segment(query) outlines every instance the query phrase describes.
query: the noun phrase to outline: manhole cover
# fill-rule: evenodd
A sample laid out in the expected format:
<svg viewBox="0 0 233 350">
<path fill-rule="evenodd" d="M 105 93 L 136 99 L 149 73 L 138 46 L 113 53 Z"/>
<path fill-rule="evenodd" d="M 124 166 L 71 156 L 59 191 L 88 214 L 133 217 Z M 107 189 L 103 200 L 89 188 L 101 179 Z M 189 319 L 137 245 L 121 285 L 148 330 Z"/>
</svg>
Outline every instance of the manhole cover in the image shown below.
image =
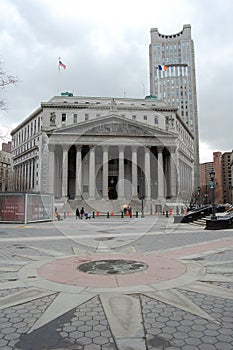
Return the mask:
<svg viewBox="0 0 233 350">
<path fill-rule="evenodd" d="M 148 268 L 147 264 L 143 262 L 130 260 L 126 260 L 120 259 L 122 260 L 104 260 L 94 261 L 82 264 L 78 266 L 78 269 L 82 272 L 93 274 L 101 275 L 126 274 L 138 272 L 140 272 Z"/>
</svg>

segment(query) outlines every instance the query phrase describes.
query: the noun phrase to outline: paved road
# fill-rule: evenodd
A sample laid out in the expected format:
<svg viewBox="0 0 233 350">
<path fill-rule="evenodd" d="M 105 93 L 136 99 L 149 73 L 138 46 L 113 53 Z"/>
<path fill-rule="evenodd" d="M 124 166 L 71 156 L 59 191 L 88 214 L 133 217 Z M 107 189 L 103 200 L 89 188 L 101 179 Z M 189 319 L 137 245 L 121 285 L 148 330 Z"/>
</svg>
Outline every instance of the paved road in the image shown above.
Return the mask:
<svg viewBox="0 0 233 350">
<path fill-rule="evenodd" d="M 183 224 L 174 224 L 170 218 L 148 216 L 144 218 L 124 219 L 115 217 L 76 221 L 73 217 L 57 222 L 26 225 L 0 224 L 0 350 L 11 350 L 79 349 L 86 350 L 143 350 L 147 349 L 190 350 L 233 350 L 233 230 L 217 231 L 205 231 L 202 227 Z"/>
</svg>

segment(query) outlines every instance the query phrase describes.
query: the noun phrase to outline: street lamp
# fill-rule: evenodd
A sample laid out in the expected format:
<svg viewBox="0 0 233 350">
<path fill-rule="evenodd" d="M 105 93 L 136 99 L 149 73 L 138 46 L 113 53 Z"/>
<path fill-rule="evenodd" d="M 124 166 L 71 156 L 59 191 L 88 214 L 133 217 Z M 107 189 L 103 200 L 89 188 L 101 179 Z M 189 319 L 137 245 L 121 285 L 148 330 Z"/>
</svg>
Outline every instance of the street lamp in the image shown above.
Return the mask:
<svg viewBox="0 0 233 350">
<path fill-rule="evenodd" d="M 211 220 L 216 220 L 217 218 L 217 216 L 215 214 L 215 202 L 214 204 L 215 200 L 215 184 L 214 182 L 215 174 L 214 170 L 211 170 L 209 174 L 210 176 L 211 181 L 210 182 L 210 186 L 212 193 L 212 211 Z"/>
<path fill-rule="evenodd" d="M 200 194 L 201 188 L 199 187 L 197 187 L 197 196 L 198 194 L 197 203 L 199 209 L 200 206 Z"/>
<path fill-rule="evenodd" d="M 141 192 L 140 190 L 141 194 L 140 192 L 141 198 L 141 217 L 144 218 L 144 197 L 143 184 L 144 186 L 143 178 L 142 169 L 141 171 L 140 178 Z"/>
</svg>

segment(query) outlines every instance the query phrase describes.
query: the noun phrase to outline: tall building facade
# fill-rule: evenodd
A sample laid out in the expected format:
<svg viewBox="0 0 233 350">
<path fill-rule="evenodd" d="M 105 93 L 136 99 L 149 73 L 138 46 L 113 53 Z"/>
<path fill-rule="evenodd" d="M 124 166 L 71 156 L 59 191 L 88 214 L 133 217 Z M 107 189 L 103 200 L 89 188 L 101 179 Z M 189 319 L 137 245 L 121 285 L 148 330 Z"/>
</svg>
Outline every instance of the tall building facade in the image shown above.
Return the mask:
<svg viewBox="0 0 233 350">
<path fill-rule="evenodd" d="M 223 180 L 222 176 L 223 172 L 222 163 L 222 153 L 219 151 L 215 151 L 217 152 L 213 152 L 213 168 L 215 172 L 215 195 L 216 203 L 223 203 Z"/>
<path fill-rule="evenodd" d="M 202 205 L 206 205 L 210 203 L 211 201 L 210 179 L 210 172 L 214 169 L 213 162 L 206 162 L 200 164 L 200 204 Z"/>
<path fill-rule="evenodd" d="M 164 100 L 169 106 L 176 105 L 178 108 L 178 113 L 186 125 L 194 135 L 195 145 L 195 168 L 194 191 L 198 187 L 200 178 L 199 173 L 199 140 L 198 121 L 197 104 L 196 81 L 195 67 L 194 44 L 191 35 L 191 25 L 184 25 L 182 31 L 178 33 L 168 35 L 160 34 L 157 28 L 151 29 L 151 41 L 149 50 L 150 70 L 150 93 Z"/>
<path fill-rule="evenodd" d="M 223 173 L 222 171 L 223 190 L 223 202 L 226 203 L 232 203 L 232 183 L 231 164 L 231 156 L 232 152 L 226 152 L 222 154 L 222 165 Z"/>
<path fill-rule="evenodd" d="M 54 194 L 55 198 L 67 200 L 79 199 L 106 202 L 118 199 L 124 203 L 144 197 L 145 201 L 154 205 L 169 203 L 184 202 L 188 205 L 191 197 L 194 169 L 193 165 L 194 155 L 194 137 L 177 113 L 177 107 L 169 107 L 163 102 L 151 97 L 140 99 L 66 96 L 54 96 L 50 101 L 41 103 L 41 106 L 12 131 L 12 149 L 15 178 L 15 191 L 37 191 Z"/>
</svg>

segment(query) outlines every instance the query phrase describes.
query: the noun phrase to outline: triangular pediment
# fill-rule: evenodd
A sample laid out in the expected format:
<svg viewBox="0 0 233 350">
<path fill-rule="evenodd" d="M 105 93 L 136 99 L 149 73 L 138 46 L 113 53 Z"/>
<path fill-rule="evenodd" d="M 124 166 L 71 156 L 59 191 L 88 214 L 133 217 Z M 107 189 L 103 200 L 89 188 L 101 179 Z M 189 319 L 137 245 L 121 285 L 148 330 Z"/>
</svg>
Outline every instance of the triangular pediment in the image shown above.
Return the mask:
<svg viewBox="0 0 233 350">
<path fill-rule="evenodd" d="M 53 134 L 65 135 L 66 134 L 74 135 L 101 136 L 101 135 L 106 136 L 137 136 L 152 137 L 156 136 L 165 137 L 169 135 L 174 137 L 174 135 L 169 133 L 169 132 L 137 121 L 133 121 L 125 117 L 114 114 L 104 117 L 98 118 L 80 123 L 75 125 L 68 126 L 53 130 Z"/>
</svg>

